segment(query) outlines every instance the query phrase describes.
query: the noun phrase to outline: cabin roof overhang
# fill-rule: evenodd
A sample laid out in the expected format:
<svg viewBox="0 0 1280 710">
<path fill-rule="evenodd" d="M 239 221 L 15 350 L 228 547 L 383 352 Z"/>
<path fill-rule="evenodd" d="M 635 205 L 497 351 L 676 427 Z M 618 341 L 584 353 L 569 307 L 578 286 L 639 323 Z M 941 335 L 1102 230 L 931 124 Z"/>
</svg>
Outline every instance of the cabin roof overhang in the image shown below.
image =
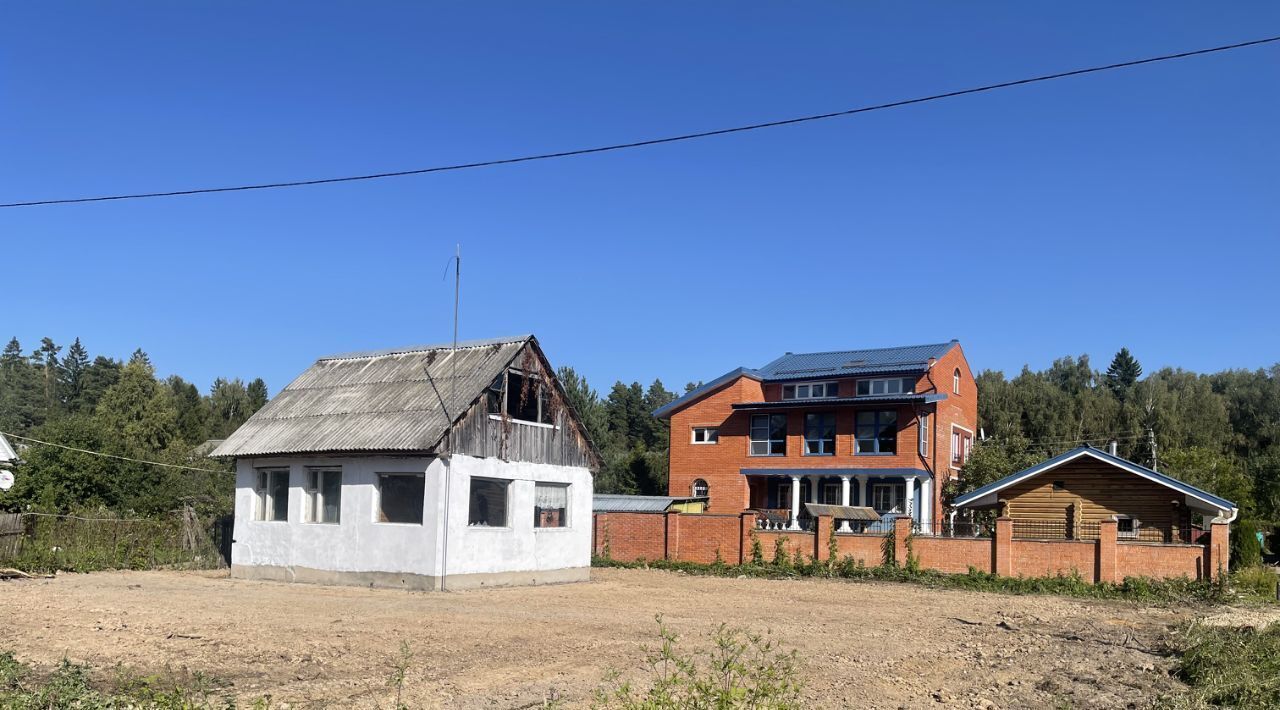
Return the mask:
<svg viewBox="0 0 1280 710">
<path fill-rule="evenodd" d="M 955 508 L 986 508 L 998 505 L 1000 492 L 1019 483 L 1051 471 L 1061 466 L 1084 457 L 1090 457 L 1129 473 L 1159 484 L 1182 494 L 1188 507 L 1230 522 L 1236 518 L 1238 511 L 1236 504 L 1166 475 L 1089 446 L 1082 446 L 979 488 L 956 499 L 953 504 Z"/>
</svg>

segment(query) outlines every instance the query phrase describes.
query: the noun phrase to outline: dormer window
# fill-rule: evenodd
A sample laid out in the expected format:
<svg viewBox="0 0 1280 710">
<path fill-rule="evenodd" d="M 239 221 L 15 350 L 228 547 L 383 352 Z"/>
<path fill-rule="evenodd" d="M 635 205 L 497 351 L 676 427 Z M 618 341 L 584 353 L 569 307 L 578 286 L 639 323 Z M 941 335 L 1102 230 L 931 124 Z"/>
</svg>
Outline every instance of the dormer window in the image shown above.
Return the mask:
<svg viewBox="0 0 1280 710">
<path fill-rule="evenodd" d="M 811 383 L 788 385 L 784 385 L 782 391 L 782 399 L 786 400 L 831 398 L 837 396 L 837 382 L 817 382 Z"/>
<path fill-rule="evenodd" d="M 875 396 L 909 394 L 913 392 L 915 382 L 913 378 L 878 378 L 861 380 L 857 381 L 856 392 L 857 396 Z"/>
</svg>

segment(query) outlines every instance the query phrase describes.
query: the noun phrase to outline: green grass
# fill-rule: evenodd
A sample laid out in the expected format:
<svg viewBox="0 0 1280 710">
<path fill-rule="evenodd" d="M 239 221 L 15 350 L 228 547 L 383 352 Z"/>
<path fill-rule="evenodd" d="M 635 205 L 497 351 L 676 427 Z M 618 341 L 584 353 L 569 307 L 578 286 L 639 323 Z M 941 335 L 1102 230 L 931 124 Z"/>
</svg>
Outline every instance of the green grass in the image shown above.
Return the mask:
<svg viewBox="0 0 1280 710">
<path fill-rule="evenodd" d="M 118 569 L 190 568 L 216 568 L 220 563 L 219 553 L 203 531 L 195 537 L 196 549 L 186 549 L 182 521 L 176 517 L 137 520 L 110 518 L 97 510 L 79 517 L 32 516 L 25 519 L 26 531 L 17 554 L 0 557 L 0 566 L 12 567 L 29 572 L 48 572 L 61 571 L 84 572 Z"/>
<path fill-rule="evenodd" d="M 137 708 L 141 710 L 226 710 L 237 707 L 231 697 L 219 697 L 202 676 L 196 676 L 184 684 L 162 682 L 159 678 L 133 676 L 118 670 L 113 681 L 92 682 L 90 667 L 65 660 L 50 674 L 42 676 L 29 666 L 17 660 L 12 652 L 0 653 L 0 708 L 7 710 L 43 710 L 51 708 L 76 708 L 80 710 L 113 710 L 119 708 Z M 265 698 L 252 705 L 263 708 L 269 707 L 269 701 Z"/>
<path fill-rule="evenodd" d="M 652 568 L 701 575 L 777 579 L 806 577 L 911 583 L 934 587 L 1009 594 L 1047 594 L 1100 599 L 1119 599 L 1152 603 L 1194 603 L 1215 604 L 1244 601 L 1273 601 L 1275 596 L 1265 597 L 1255 585 L 1175 579 L 1157 581 L 1145 578 L 1126 578 L 1122 583 L 1092 583 L 1077 575 L 1031 578 L 998 576 L 971 568 L 968 574 L 945 574 L 909 565 L 905 567 L 889 566 L 866 567 L 847 557 L 837 561 L 789 560 L 782 564 L 748 562 L 741 565 L 707 564 L 667 560 L 622 562 L 600 558 L 593 559 L 593 567 Z"/>
<path fill-rule="evenodd" d="M 1170 705 L 1188 707 L 1230 707 L 1245 710 L 1280 707 L 1280 623 L 1274 623 L 1264 629 L 1193 626 L 1186 631 L 1174 650 L 1182 655 L 1175 674 L 1192 688 L 1190 696 Z"/>
</svg>

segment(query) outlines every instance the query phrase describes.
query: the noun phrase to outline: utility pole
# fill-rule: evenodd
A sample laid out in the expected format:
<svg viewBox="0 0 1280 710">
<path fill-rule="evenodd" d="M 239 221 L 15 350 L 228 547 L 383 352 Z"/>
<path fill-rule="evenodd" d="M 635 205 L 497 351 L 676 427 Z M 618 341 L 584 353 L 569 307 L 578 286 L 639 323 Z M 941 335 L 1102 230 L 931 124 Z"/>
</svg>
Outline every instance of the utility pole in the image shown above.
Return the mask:
<svg viewBox="0 0 1280 710">
<path fill-rule="evenodd" d="M 1153 428 L 1148 427 L 1148 435 L 1152 461 L 1152 470 L 1158 472 L 1158 467 L 1157 446 Z"/>
</svg>

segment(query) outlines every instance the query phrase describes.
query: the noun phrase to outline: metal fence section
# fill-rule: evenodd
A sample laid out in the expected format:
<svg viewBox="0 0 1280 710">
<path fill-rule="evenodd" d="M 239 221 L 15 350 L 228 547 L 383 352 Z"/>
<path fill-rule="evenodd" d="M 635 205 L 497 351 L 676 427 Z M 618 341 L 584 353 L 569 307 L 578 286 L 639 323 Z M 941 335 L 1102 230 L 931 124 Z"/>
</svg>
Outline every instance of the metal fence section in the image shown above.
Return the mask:
<svg viewBox="0 0 1280 710">
<path fill-rule="evenodd" d="M 112 569 L 154 569 L 158 568 L 207 569 L 226 566 L 220 548 L 224 533 L 216 520 L 202 520 L 190 507 L 154 518 L 129 518 L 106 515 L 88 516 L 28 512 L 0 515 L 0 566 L 42 572 L 58 570 L 89 571 Z"/>
<path fill-rule="evenodd" d="M 993 524 L 975 521 L 953 521 L 945 520 L 940 524 L 936 525 L 931 521 L 916 521 L 913 526 L 913 534 L 918 535 L 954 538 L 991 538 L 993 534 Z"/>
</svg>

